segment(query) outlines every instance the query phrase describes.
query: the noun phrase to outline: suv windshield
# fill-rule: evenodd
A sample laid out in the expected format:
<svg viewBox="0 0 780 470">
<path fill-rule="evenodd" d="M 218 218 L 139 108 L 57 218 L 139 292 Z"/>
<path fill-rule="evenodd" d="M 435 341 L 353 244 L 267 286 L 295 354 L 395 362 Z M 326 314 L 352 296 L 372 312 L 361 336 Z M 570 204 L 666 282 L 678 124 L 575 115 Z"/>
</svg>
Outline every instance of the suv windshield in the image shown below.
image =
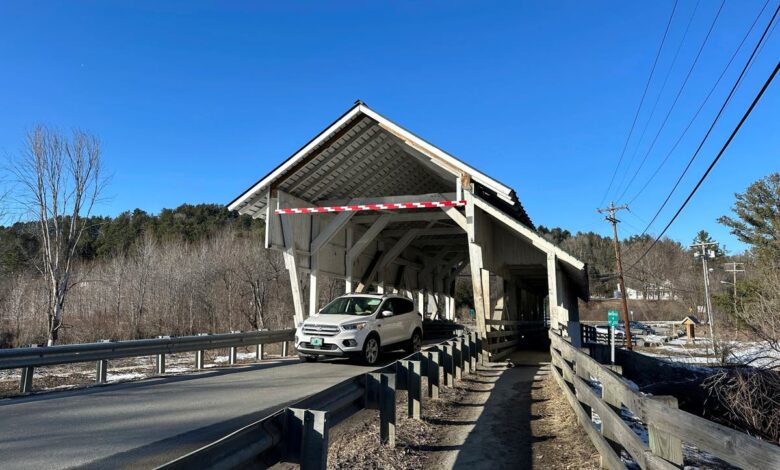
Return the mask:
<svg viewBox="0 0 780 470">
<path fill-rule="evenodd" d="M 350 315 L 365 316 L 373 314 L 379 306 L 381 302 L 381 298 L 365 297 L 340 297 L 331 302 L 320 311 L 320 315 L 335 314 L 345 314 Z"/>
</svg>

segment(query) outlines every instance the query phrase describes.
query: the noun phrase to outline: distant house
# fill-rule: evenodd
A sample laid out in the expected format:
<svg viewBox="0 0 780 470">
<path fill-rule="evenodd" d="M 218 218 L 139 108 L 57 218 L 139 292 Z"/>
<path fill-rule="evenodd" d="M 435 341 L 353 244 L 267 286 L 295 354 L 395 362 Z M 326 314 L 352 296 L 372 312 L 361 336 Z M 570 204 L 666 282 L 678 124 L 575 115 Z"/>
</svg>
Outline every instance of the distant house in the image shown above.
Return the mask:
<svg viewBox="0 0 780 470">
<path fill-rule="evenodd" d="M 644 299 L 643 292 L 637 290 L 630 287 L 626 287 L 627 295 L 626 299 L 633 300 L 640 300 Z M 621 294 L 620 285 L 618 284 L 616 289 L 613 293 L 613 298 L 618 299 L 622 298 Z"/>
<path fill-rule="evenodd" d="M 674 292 L 673 287 L 671 282 L 667 280 L 661 284 L 648 283 L 642 290 L 626 287 L 627 293 L 627 299 L 632 300 L 678 300 L 678 296 Z M 614 298 L 617 299 L 621 298 L 620 284 L 618 284 L 616 289 L 613 293 Z"/>
</svg>

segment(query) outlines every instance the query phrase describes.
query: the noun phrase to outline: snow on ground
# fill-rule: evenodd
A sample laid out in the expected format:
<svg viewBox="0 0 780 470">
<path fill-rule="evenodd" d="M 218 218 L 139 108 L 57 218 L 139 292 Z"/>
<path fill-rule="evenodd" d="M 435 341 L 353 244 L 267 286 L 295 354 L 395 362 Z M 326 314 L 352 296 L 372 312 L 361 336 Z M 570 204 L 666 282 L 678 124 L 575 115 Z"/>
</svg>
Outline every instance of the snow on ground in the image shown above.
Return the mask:
<svg viewBox="0 0 780 470">
<path fill-rule="evenodd" d="M 131 380 L 148 377 L 148 374 L 141 373 L 137 372 L 132 372 L 128 373 L 123 373 L 117 374 L 107 373 L 107 382 L 113 382 Z"/>
<path fill-rule="evenodd" d="M 683 338 L 678 338 L 660 346 L 638 350 L 642 354 L 667 360 L 671 362 L 694 365 L 716 365 L 721 364 L 720 358 L 714 356 L 711 341 L 706 338 L 698 338 L 692 343 Z M 780 366 L 780 352 L 771 348 L 767 342 L 728 341 L 720 344 L 728 349 L 726 360 L 728 364 L 747 364 L 756 367 L 775 367 Z"/>
</svg>

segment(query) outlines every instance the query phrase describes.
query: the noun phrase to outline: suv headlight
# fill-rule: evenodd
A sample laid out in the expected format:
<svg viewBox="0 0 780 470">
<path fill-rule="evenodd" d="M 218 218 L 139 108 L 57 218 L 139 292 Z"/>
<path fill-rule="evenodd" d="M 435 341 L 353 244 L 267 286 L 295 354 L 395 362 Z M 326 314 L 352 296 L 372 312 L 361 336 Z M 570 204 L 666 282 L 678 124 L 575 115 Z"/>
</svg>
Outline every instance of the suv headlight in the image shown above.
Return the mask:
<svg viewBox="0 0 780 470">
<path fill-rule="evenodd" d="M 347 324 L 341 326 L 343 330 L 348 331 L 360 330 L 364 329 L 367 325 L 367 322 L 363 321 L 365 322 L 359 322 Z"/>
</svg>

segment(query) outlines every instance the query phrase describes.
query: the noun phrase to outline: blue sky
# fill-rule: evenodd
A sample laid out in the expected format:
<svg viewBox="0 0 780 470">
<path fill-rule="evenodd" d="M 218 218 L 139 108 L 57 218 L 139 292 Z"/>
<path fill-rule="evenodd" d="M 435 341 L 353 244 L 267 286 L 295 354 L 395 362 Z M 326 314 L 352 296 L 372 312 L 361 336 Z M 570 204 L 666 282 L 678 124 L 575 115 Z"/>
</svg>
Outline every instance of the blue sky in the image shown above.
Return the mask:
<svg viewBox="0 0 780 470">
<path fill-rule="evenodd" d="M 638 2 L 208 2 L 0 2 L 0 156 L 12 156 L 21 150 L 25 130 L 39 121 L 64 129 L 79 127 L 101 136 L 107 169 L 114 175 L 99 213 L 114 214 L 137 207 L 153 212 L 183 203 L 228 202 L 344 112 L 358 98 L 385 116 L 513 187 L 536 224 L 609 234 L 609 225 L 595 212 L 618 160 L 674 2 L 667 0 Z M 688 243 L 698 229 L 707 229 L 732 249 L 743 248 L 714 219 L 729 211 L 734 193 L 743 191 L 752 181 L 780 168 L 780 83 L 772 86 L 698 194 L 669 232 L 671 237 Z M 627 182 L 649 146 L 718 10 L 719 0 L 681 0 L 625 160 L 633 162 Z M 674 143 L 763 6 L 764 0 L 728 0 L 677 104 L 639 176 L 622 201 L 630 199 Z M 697 121 L 645 192 L 634 201 L 620 228 L 624 236 L 641 231 L 690 157 L 776 7 L 778 0 L 772 0 Z M 656 226 L 662 227 L 709 163 L 780 57 L 780 32 L 773 31 L 716 130 Z M 637 142 L 645 123 L 649 122 L 644 141 Z M 652 117 L 649 112 L 658 96 L 658 108 Z M 659 96 L 667 72 L 668 84 Z"/>
</svg>

